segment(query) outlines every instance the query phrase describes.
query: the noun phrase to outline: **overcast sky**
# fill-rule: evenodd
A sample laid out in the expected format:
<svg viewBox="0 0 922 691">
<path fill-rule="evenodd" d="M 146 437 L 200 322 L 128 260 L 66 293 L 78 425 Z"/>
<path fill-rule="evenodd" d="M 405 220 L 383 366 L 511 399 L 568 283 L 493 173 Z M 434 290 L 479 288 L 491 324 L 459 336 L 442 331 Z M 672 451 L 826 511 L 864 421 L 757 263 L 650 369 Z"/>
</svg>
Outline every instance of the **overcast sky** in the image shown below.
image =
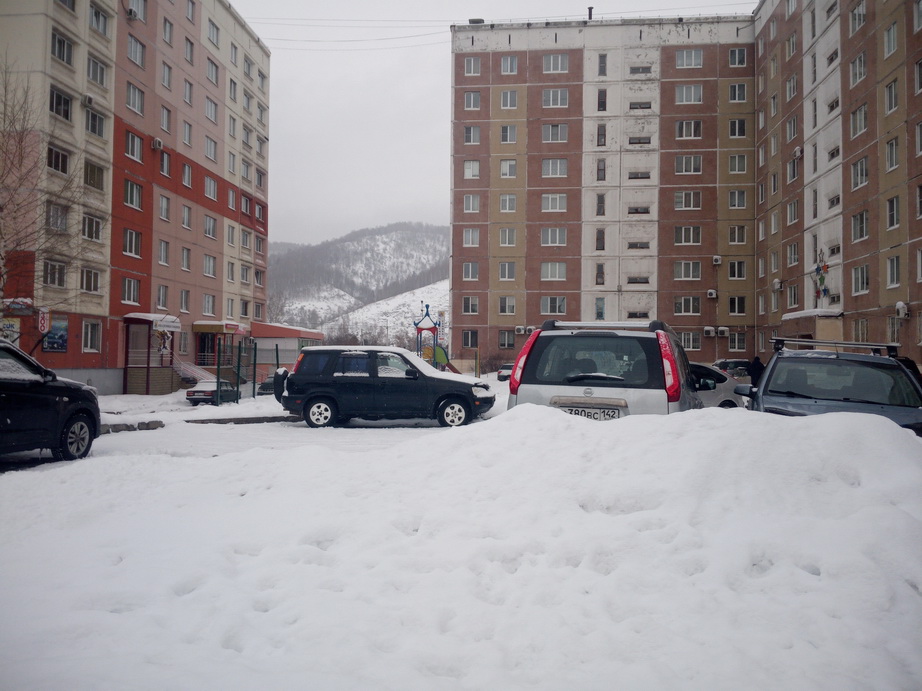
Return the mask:
<svg viewBox="0 0 922 691">
<path fill-rule="evenodd" d="M 360 229 L 404 221 L 449 225 L 450 213 L 451 48 L 449 27 L 476 17 L 491 22 L 586 19 L 589 5 L 595 3 L 593 18 L 606 19 L 705 14 L 751 14 L 757 1 L 708 3 L 704 0 L 617 0 L 604 4 L 589 0 L 496 0 L 475 2 L 419 0 L 231 0 L 236 9 L 271 49 L 270 152 L 270 239 L 315 244 Z"/>
</svg>

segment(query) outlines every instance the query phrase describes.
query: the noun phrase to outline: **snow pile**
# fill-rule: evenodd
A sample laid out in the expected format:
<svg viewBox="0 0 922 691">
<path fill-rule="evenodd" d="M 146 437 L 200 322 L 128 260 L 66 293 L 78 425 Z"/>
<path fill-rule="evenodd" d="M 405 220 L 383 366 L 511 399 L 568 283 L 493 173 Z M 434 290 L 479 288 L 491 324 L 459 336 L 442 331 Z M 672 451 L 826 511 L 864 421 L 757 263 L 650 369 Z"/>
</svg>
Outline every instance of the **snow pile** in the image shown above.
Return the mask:
<svg viewBox="0 0 922 691">
<path fill-rule="evenodd" d="M 716 408 L 668 416 L 636 416 L 605 424 L 526 404 L 466 427 L 308 429 L 301 423 L 221 427 L 170 422 L 163 430 L 104 436 L 90 459 L 0 475 L 0 687 L 20 689 L 563 689 L 920 688 L 922 678 L 922 441 L 880 417 L 841 413 L 800 419 Z M 226 435 L 228 443 L 212 457 L 205 435 Z"/>
</svg>

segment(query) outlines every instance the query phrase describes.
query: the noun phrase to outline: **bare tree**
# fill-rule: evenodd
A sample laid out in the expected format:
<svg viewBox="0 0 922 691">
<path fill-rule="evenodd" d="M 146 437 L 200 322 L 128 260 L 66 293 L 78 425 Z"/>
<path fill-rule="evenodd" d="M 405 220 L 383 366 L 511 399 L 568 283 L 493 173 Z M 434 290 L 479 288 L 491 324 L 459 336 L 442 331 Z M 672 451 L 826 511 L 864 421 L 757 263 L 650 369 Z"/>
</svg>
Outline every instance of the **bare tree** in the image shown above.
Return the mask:
<svg viewBox="0 0 922 691">
<path fill-rule="evenodd" d="M 292 302 L 290 294 L 285 289 L 269 290 L 266 306 L 267 321 L 271 323 L 284 323 L 288 321 L 290 312 L 292 307 Z"/>
<path fill-rule="evenodd" d="M 30 297 L 36 305 L 74 311 L 81 286 L 77 266 L 83 261 L 94 262 L 103 272 L 109 260 L 107 245 L 84 243 L 82 229 L 85 209 L 91 210 L 93 218 L 104 224 L 109 214 L 103 193 L 99 193 L 96 206 L 90 206 L 93 194 L 88 194 L 84 183 L 105 184 L 101 178 L 89 180 L 90 171 L 79 154 L 65 144 L 56 145 L 55 117 L 49 115 L 49 110 L 68 119 L 77 117 L 77 103 L 55 101 L 53 97 L 36 93 L 27 72 L 18 72 L 6 55 L 0 71 L 0 299 L 11 297 Z M 104 294 L 104 284 L 94 289 Z"/>
</svg>

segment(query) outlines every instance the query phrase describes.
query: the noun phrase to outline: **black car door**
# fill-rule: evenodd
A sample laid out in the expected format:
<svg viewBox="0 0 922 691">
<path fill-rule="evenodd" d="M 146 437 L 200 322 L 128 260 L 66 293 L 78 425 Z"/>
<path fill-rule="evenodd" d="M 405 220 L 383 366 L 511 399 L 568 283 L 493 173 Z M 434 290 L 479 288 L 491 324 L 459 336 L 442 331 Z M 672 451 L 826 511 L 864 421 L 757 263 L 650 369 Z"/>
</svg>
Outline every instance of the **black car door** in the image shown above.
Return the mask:
<svg viewBox="0 0 922 691">
<path fill-rule="evenodd" d="M 430 417 L 432 410 L 432 404 L 429 394 L 428 379 L 397 353 L 379 352 L 377 356 L 377 390 L 376 394 L 381 414 L 393 417 Z"/>
<path fill-rule="evenodd" d="M 57 414 L 58 404 L 54 386 L 49 386 L 44 380 L 44 373 L 32 363 L 19 357 L 10 350 L 0 349 L 0 451 L 46 447 L 50 444 L 58 428 Z"/>
<path fill-rule="evenodd" d="M 367 352 L 341 352 L 333 371 L 333 387 L 340 415 L 351 417 L 360 417 L 370 415 L 377 415 L 373 374 L 373 361 Z"/>
</svg>

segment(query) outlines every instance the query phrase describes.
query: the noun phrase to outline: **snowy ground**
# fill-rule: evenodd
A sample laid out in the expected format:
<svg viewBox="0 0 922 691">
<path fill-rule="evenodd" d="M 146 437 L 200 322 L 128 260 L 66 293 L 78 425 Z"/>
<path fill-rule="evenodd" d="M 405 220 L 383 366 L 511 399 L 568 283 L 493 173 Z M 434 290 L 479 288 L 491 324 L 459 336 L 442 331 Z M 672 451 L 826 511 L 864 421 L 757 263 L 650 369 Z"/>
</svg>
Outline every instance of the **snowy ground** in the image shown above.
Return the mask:
<svg viewBox="0 0 922 691">
<path fill-rule="evenodd" d="M 922 441 L 880 417 L 843 414 L 798 418 L 716 409 L 598 423 L 529 405 L 505 413 L 505 393 L 490 418 L 456 430 L 423 421 L 407 425 L 370 423 L 313 431 L 301 422 L 227 425 L 187 424 L 185 419 L 281 414 L 272 397 L 245 400 L 238 406 L 189 408 L 180 397 L 103 396 L 104 422 L 163 420 L 164 429 L 107 435 L 97 440 L 92 457 L 73 463 L 51 463 L 0 475 L 0 689 L 181 689 L 922 689 Z"/>
</svg>

